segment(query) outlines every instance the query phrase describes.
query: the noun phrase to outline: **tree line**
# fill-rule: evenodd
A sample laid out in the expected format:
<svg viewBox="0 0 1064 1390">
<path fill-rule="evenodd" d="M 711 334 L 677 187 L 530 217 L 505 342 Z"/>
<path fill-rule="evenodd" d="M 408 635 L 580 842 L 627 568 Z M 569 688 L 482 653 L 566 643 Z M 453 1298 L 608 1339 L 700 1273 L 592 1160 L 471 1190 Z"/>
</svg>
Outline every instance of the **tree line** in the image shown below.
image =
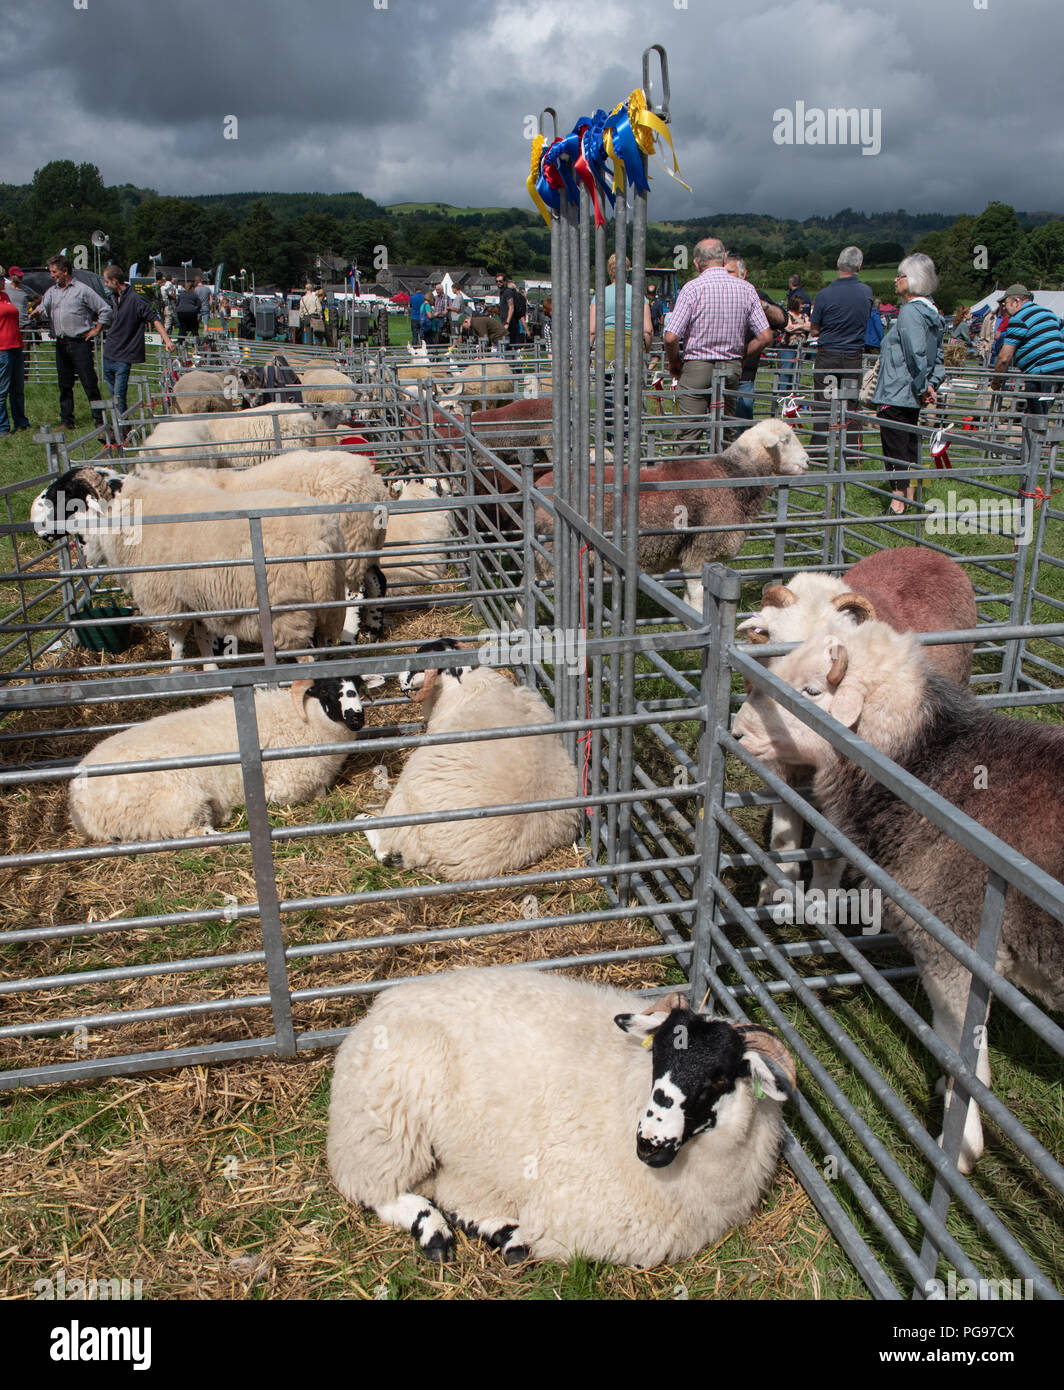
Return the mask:
<svg viewBox="0 0 1064 1390">
<path fill-rule="evenodd" d="M 109 233 L 111 259 L 147 268 L 155 252 L 170 266 L 186 261 L 211 270 L 223 261 L 229 274 L 244 266 L 262 284 L 297 285 L 313 274 L 315 254 L 328 251 L 358 265 L 368 283 L 386 255 L 388 264 L 474 264 L 526 276 L 549 271 L 549 233 L 535 209 L 386 208 L 358 193 L 239 193 L 177 198 L 131 184 L 105 185 L 96 165 L 57 159 L 37 170 L 30 185 L 0 185 L 0 263 L 39 264 L 64 246 L 88 245 L 94 229 Z M 912 249 L 930 253 L 940 271 L 939 304 L 945 307 L 1015 281 L 1055 288 L 1064 280 L 1064 223 L 1050 214 L 1020 214 L 1006 204 L 992 201 L 978 216 L 898 211 L 870 214 L 850 209 L 801 221 L 758 214 L 722 214 L 649 225 L 647 237 L 647 264 L 672 267 L 679 247 L 688 250 L 699 237 L 714 233 L 745 258 L 754 284 L 779 287 L 794 272 L 813 290 L 845 244 L 861 245 L 867 266 L 893 266 Z M 681 280 L 694 272 L 689 263 L 679 268 Z"/>
</svg>

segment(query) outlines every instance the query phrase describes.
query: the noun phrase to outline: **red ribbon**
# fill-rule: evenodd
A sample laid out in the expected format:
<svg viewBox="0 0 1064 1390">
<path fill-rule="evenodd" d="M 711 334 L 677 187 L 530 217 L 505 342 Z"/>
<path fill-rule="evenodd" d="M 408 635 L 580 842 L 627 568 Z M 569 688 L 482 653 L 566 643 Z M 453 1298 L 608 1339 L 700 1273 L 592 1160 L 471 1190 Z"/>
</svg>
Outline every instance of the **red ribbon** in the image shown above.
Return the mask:
<svg viewBox="0 0 1064 1390">
<path fill-rule="evenodd" d="M 587 160 L 585 146 L 585 139 L 589 126 L 583 125 L 578 128 L 579 144 L 580 153 L 573 163 L 574 172 L 580 180 L 589 194 L 593 203 L 596 227 L 604 226 L 606 221 L 599 203 L 596 181 Z"/>
</svg>

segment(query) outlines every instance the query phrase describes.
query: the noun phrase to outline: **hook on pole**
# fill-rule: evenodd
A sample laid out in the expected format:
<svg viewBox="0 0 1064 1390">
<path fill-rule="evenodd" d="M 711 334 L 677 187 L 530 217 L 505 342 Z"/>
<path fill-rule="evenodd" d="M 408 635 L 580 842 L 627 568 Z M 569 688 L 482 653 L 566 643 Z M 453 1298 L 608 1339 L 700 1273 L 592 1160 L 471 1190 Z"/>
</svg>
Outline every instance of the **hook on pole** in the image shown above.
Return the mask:
<svg viewBox="0 0 1064 1390">
<path fill-rule="evenodd" d="M 667 123 L 669 120 L 670 88 L 669 84 L 667 55 L 663 45 L 653 44 L 644 51 L 642 57 L 642 85 L 648 109 Z M 650 56 L 654 51 L 659 55 L 661 98 L 660 104 L 656 104 L 652 95 L 653 90 L 650 75 Z"/>
</svg>

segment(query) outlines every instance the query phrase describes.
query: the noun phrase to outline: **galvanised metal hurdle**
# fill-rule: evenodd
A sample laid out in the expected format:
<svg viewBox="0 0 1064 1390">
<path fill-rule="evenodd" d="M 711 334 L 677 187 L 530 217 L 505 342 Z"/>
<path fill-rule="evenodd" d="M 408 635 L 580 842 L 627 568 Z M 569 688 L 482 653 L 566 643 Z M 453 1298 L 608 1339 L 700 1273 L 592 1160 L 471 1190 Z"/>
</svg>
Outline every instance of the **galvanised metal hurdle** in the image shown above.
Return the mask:
<svg viewBox="0 0 1064 1390">
<path fill-rule="evenodd" d="M 292 668 L 231 659 L 217 673 L 116 668 L 48 671 L 64 683 L 47 684 L 27 664 L 0 696 L 1 710 L 233 692 L 241 746 L 221 761 L 241 762 L 247 797 L 248 829 L 205 838 L 7 855 L 0 866 L 31 872 L 140 854 L 251 844 L 255 897 L 237 904 L 33 927 L 0 934 L 5 960 L 18 966 L 35 948 L 236 920 L 258 920 L 262 949 L 57 973 L 12 971 L 0 987 L 10 1000 L 57 999 L 48 1014 L 0 1028 L 0 1045 L 145 1023 L 158 1033 L 157 1047 L 70 1060 L 44 1057 L 0 1073 L 0 1088 L 81 1079 L 253 1056 L 294 1056 L 340 1041 L 344 1027 L 302 1027 L 297 1016 L 309 1005 L 374 994 L 391 979 L 292 987 L 291 971 L 305 964 L 417 944 L 539 932 L 561 923 L 578 927 L 640 914 L 653 923 L 660 939 L 642 947 L 538 959 L 550 969 L 631 959 L 672 963 L 731 1017 L 753 1003 L 784 1034 L 809 1077 L 797 1113 L 804 1137 L 788 1136 L 786 1157 L 870 1289 L 879 1297 L 900 1297 L 934 1276 L 938 1250 L 963 1278 L 979 1278 L 981 1268 L 944 1225 L 949 1194 L 1040 1297 L 1055 1293 L 1016 1231 L 952 1166 L 957 1134 L 939 1151 L 922 1118 L 906 1106 L 835 1017 L 832 991 L 863 983 L 980 1101 L 987 1115 L 1048 1180 L 1056 1182 L 1055 1160 L 974 1080 L 971 1055 L 953 1058 L 893 988 L 913 972 L 871 962 L 889 940 L 853 938 L 823 927 L 812 940 L 779 942 L 765 927 L 766 910 L 744 907 L 721 876 L 756 866 L 771 875 L 771 862 L 734 818 L 736 809 L 796 795 L 765 777 L 766 793 L 730 790 L 726 782 L 733 669 L 774 689 L 772 676 L 733 643 L 740 577 L 706 571 L 706 611 L 696 615 L 662 582 L 641 573 L 636 562 L 638 492 L 607 488 L 589 468 L 589 445 L 603 458 L 605 359 L 601 336 L 596 344 L 594 406 L 587 368 L 593 240 L 595 291 L 604 291 L 607 228 L 591 225 L 590 196 L 581 188 L 576 201 L 563 192 L 551 223 L 556 302 L 573 306 L 554 323 L 554 491 L 539 489 L 531 457 L 504 463 L 471 434 L 463 411 L 443 435 L 428 397 L 421 393 L 419 450 L 429 467 L 465 484 L 447 504 L 466 517 L 462 591 L 490 630 L 533 625 L 537 607 L 553 627 L 585 639 L 589 673 L 573 672 L 542 647 L 514 666 L 555 700 L 555 724 L 589 774 L 579 805 L 588 807 L 587 863 L 572 871 L 521 874 L 498 880 L 284 898 L 274 856 L 285 845 L 353 832 L 351 820 L 270 828 L 262 784 L 262 762 L 316 750 L 261 751 L 254 722 L 253 687 L 292 676 Z M 745 579 L 781 578 L 798 567 L 835 567 L 859 544 L 887 543 L 892 524 L 850 513 L 844 489 L 885 484 L 886 471 L 842 467 L 844 446 L 830 439 L 825 467 L 780 487 L 774 513 L 757 525 Z M 519 895 L 564 877 L 596 879 L 604 907 L 549 917 L 366 936 L 346 931 L 337 939 L 286 944 L 285 925 L 294 914 L 423 901 L 502 886 Z M 106 990 L 132 980 L 210 978 L 249 964 L 266 970 L 265 990 L 200 990 L 180 1002 L 87 1012 L 63 1007 L 62 991 L 76 987 Z M 867 1085 L 919 1148 L 923 1186 L 877 1136 L 811 1040 L 822 1033 L 835 1059 Z M 626 370 L 614 382 L 615 462 L 636 469 L 647 456 L 642 414 L 642 345 L 636 333 Z M 972 851 L 988 855 L 995 876 L 1056 910 L 1059 891 L 1024 877 L 1012 855 L 930 803 Z M 631 247 L 633 302 L 643 302 L 646 192 L 634 191 L 631 209 L 618 198 L 613 241 L 620 265 Z M 384 672 L 432 664 L 395 642 L 316 662 L 315 675 Z M 403 462 L 411 405 L 399 400 L 386 363 L 367 407 Z M 1059 1051 L 1059 1030 L 984 965 L 975 980 Z M 535 505 L 556 511 L 553 584 L 536 576 Z M 70 761 L 0 773 L 0 785 L 24 787 L 73 775 Z M 166 1047 L 166 1026 L 174 1020 L 201 1020 L 208 1039 L 190 1048 Z M 1030 444 L 1027 466 L 1045 492 L 1052 488 L 1049 435 Z M 1058 639 L 1064 627 L 1028 623 L 997 630 L 1000 642 Z M 252 1019 L 253 1037 L 209 1041 L 212 1022 Z M 375 755 L 423 743 L 391 725 L 373 745 Z M 920 1249 L 889 1208 L 895 1198 L 910 1206 L 925 1244 Z M 1018 471 L 1019 453 L 1003 462 L 969 466 L 966 478 Z M 919 799 L 875 752 L 860 748 L 869 767 Z M 799 973 L 806 957 L 839 959 L 813 975 Z M 838 1183 L 822 1172 L 827 1153 L 838 1157 Z M 842 439 L 848 418 L 842 401 L 834 407 Z M 866 1154 L 885 1177 L 868 1181 Z M 1045 505 L 1039 523 L 1060 519 Z M 17 618 L 29 628 L 25 597 Z M 822 1092 L 835 1109 L 824 1120 Z M 1014 586 L 1019 562 L 1004 577 Z"/>
</svg>

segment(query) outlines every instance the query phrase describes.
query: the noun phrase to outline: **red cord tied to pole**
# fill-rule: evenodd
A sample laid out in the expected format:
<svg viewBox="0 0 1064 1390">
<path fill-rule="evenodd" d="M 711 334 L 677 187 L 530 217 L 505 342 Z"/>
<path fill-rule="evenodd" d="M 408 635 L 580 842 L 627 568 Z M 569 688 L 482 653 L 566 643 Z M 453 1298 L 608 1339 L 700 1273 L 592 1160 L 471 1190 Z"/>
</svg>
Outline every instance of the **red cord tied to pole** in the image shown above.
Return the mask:
<svg viewBox="0 0 1064 1390">
<path fill-rule="evenodd" d="M 952 421 L 949 425 L 936 431 L 931 440 L 930 449 L 931 456 L 935 460 L 936 468 L 940 469 L 952 467 L 949 458 L 949 432 L 953 427 Z"/>
<path fill-rule="evenodd" d="M 1034 492 L 1019 490 L 1018 495 L 1023 498 L 1029 498 L 1034 500 L 1036 512 L 1043 502 L 1049 501 L 1052 496 L 1061 491 L 1059 487 L 1046 492 L 1040 486 L 1036 486 Z"/>
<path fill-rule="evenodd" d="M 786 396 L 779 396 L 778 401 L 781 412 L 781 417 L 785 419 L 796 419 L 801 417 L 801 408 L 800 404 L 805 398 L 791 394 Z"/>
</svg>

